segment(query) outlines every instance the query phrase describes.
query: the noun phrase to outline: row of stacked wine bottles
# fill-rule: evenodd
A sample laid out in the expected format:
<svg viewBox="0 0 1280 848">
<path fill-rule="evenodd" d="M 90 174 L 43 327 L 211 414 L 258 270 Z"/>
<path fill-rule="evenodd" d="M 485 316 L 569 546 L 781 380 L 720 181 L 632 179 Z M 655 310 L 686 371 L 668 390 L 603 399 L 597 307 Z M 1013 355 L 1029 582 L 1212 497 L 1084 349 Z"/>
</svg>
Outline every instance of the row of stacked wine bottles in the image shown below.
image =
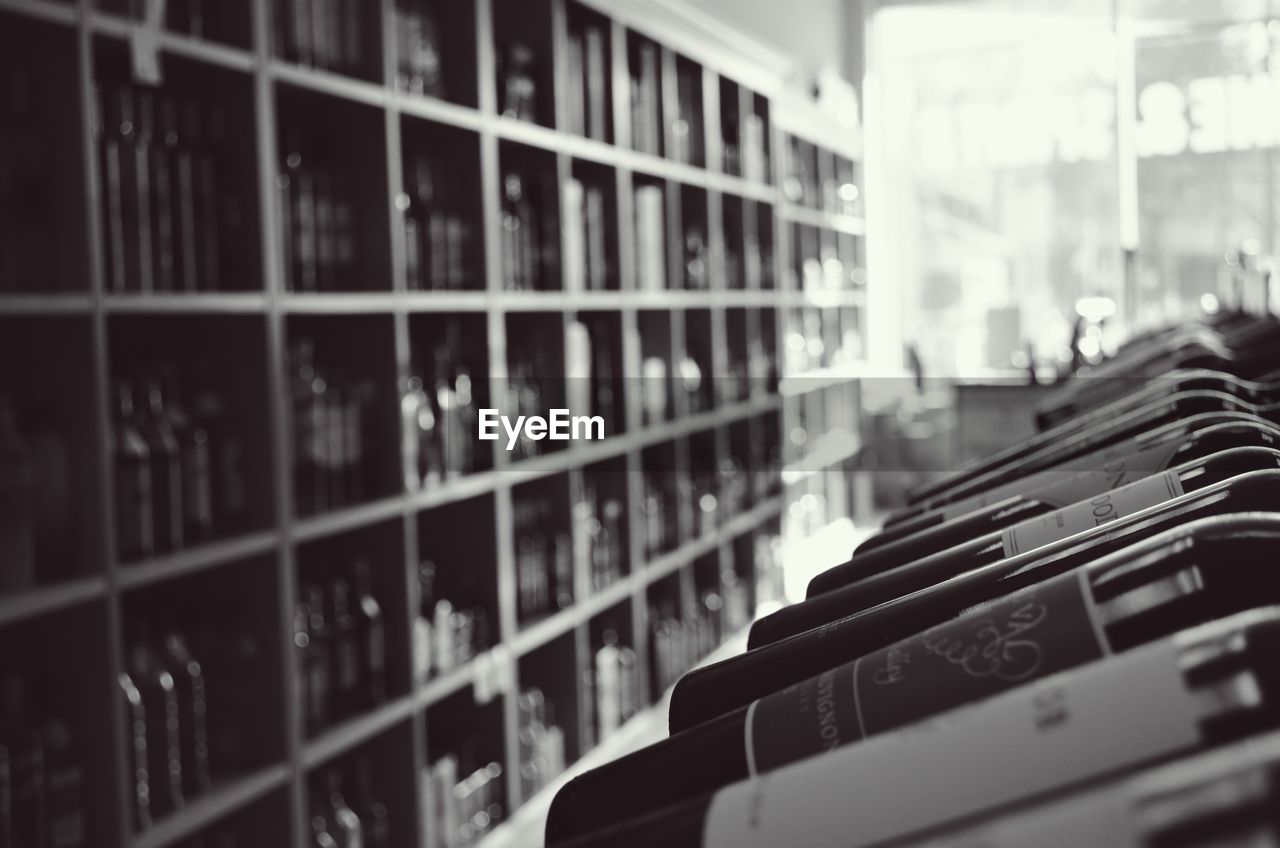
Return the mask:
<svg viewBox="0 0 1280 848">
<path fill-rule="evenodd" d="M 983 846 L 1273 844 L 1280 838 L 1280 676 L 1273 658 L 1280 645 L 1280 580 L 1269 573 L 1280 525 L 1280 321 L 1234 311 L 1136 336 L 1103 362 L 1053 388 L 1036 411 L 1037 435 L 926 483 L 843 563 L 812 579 L 806 599 L 755 621 L 745 653 L 685 674 L 672 691 L 669 738 L 575 778 L 558 792 L 548 816 L 549 846 L 823 846 L 979 844 Z"/>
</svg>

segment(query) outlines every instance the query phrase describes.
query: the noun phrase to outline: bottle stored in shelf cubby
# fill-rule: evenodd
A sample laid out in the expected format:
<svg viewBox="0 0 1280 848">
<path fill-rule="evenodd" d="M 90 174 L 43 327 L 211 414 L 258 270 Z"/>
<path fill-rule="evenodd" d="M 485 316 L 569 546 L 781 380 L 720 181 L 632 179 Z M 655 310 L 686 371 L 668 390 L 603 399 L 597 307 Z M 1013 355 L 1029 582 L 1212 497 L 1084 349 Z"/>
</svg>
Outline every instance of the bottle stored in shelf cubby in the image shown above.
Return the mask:
<svg viewBox="0 0 1280 848">
<path fill-rule="evenodd" d="M 611 93 L 609 83 L 611 76 L 608 21 L 592 14 L 576 4 L 569 4 L 569 25 L 566 44 L 567 130 L 572 133 L 603 142 L 611 141 Z"/>
<path fill-rule="evenodd" d="M 363 749 L 337 763 L 328 765 L 314 773 L 309 782 L 311 844 L 321 848 L 350 848 L 391 848 L 394 821 L 375 777 L 374 752 Z"/>
<path fill-rule="evenodd" d="M 659 184 L 641 183 L 636 185 L 634 192 L 636 238 L 635 243 L 636 263 L 636 285 L 640 291 L 660 291 L 666 288 L 667 280 L 665 237 L 666 215 L 664 190 Z"/>
<path fill-rule="evenodd" d="M 442 55 L 442 30 L 435 1 L 428 0 L 396 0 L 395 7 L 396 22 L 397 72 L 396 81 L 399 88 L 410 93 L 438 97 L 445 97 L 445 79 Z"/>
<path fill-rule="evenodd" d="M 406 160 L 405 176 L 408 204 L 404 211 L 406 289 L 412 290 L 453 290 L 478 288 L 480 283 L 474 260 L 476 253 L 476 234 L 467 210 L 462 209 L 459 200 L 469 188 L 458 184 L 458 174 L 451 170 L 451 163 L 441 158 L 428 155 L 418 155 Z"/>
<path fill-rule="evenodd" d="M 677 103 L 676 113 L 672 118 L 669 134 L 671 141 L 671 157 L 681 163 L 703 167 L 705 159 L 705 149 L 702 88 L 702 68 L 684 57 L 677 56 L 675 67 Z"/>
<path fill-rule="evenodd" d="M 438 586 L 438 567 L 433 560 L 425 559 L 418 566 L 419 608 L 414 627 L 415 655 L 415 676 L 421 682 L 437 675 L 445 674 L 465 664 L 490 647 L 489 614 L 483 605 L 468 606 L 473 593 L 463 589 L 455 594 L 456 602 L 444 594 L 444 587 Z"/>
<path fill-rule="evenodd" d="M 251 218 L 241 180 L 240 158 L 232 149 L 229 111 L 223 97 L 210 91 L 192 91 L 173 87 L 154 89 L 105 78 L 96 83 L 95 128 L 103 186 L 103 220 L 108 286 L 112 292 L 199 292 L 243 287 L 257 276 L 252 267 L 252 251 L 243 251 L 251 230 Z"/>
<path fill-rule="evenodd" d="M 427 848 L 464 848 L 473 844 L 503 821 L 509 810 L 503 761 L 505 750 L 503 739 L 503 703 L 501 699 L 479 702 L 470 688 L 427 708 L 427 749 L 432 759 L 424 768 L 422 785 L 424 794 L 422 807 L 428 813 Z"/>
<path fill-rule="evenodd" d="M 357 555 L 349 561 L 337 563 L 330 561 L 306 567 L 294 615 L 294 644 L 298 651 L 297 666 L 300 672 L 303 707 L 308 733 L 313 736 L 332 724 L 377 706 L 386 700 L 388 692 L 388 664 L 387 625 L 381 604 L 372 589 L 371 564 L 365 555 Z"/>
<path fill-rule="evenodd" d="M 0 393 L 0 564 L 0 593 L 28 588 L 34 584 L 36 577 L 36 518 L 34 504 L 37 474 L 34 456 L 17 428 L 16 412 L 10 398 Z"/>
<path fill-rule="evenodd" d="M 661 96 L 661 53 L 658 45 L 634 33 L 628 33 L 628 59 L 631 120 L 631 141 L 633 149 L 642 153 L 661 156 L 663 151 L 663 126 Z"/>
<path fill-rule="evenodd" d="M 566 764 L 566 749 L 564 731 L 555 721 L 553 706 L 539 687 L 532 687 L 521 692 L 517 698 L 517 732 L 519 748 L 518 756 L 520 766 L 521 796 L 527 800 L 565 770 Z"/>
<path fill-rule="evenodd" d="M 378 77 L 377 23 L 381 20 L 369 14 L 370 7 L 358 0 L 275 0 L 272 5 L 272 28 L 275 55 L 287 61 L 318 69 L 346 74 L 372 80 Z"/>
<path fill-rule="evenodd" d="M 342 368 L 336 360 L 319 354 L 313 341 L 306 337 L 295 340 L 290 349 L 295 456 L 294 469 L 295 494 L 298 512 L 307 515 L 339 508 L 362 501 L 367 497 L 365 453 L 370 436 L 367 419 L 376 390 L 368 377 Z"/>
<path fill-rule="evenodd" d="M 558 514 L 550 497 L 517 497 L 513 498 L 513 520 L 515 540 L 515 561 L 517 584 L 517 607 L 520 620 L 526 622 L 572 605 L 574 600 L 574 564 L 571 538 L 567 528 L 557 522 L 564 514 Z"/>
<path fill-rule="evenodd" d="M 75 848 L 87 845 L 85 802 L 85 771 L 76 742 L 66 721 L 58 716 L 46 716 L 27 681 L 17 674 L 11 672 L 0 675 L 0 841 L 13 847 L 54 845 Z"/>
<path fill-rule="evenodd" d="M 502 169 L 500 227 L 503 287 L 509 291 L 560 290 L 560 236 L 559 213 L 557 209 L 559 189 L 555 181 L 554 159 L 548 154 L 512 145 L 501 148 Z"/>
<path fill-rule="evenodd" d="M 487 372 L 482 325 L 477 338 L 469 333 L 477 327 L 466 318 L 457 317 L 415 316 L 410 323 L 414 341 L 413 371 L 401 400 L 404 440 L 402 455 L 405 486 L 408 491 L 435 487 L 444 482 L 488 467 L 490 456 L 476 450 L 477 411 L 487 403 L 487 388 L 472 377 Z M 419 339 L 423 340 L 424 346 L 416 346 Z"/>
<path fill-rule="evenodd" d="M 121 560 L 128 561 L 182 548 L 244 527 L 249 507 L 247 456 L 241 432 L 227 420 L 223 396 L 212 382 L 210 362 L 198 361 L 185 368 L 174 361 L 163 361 L 136 380 L 119 379 L 116 390 L 115 439 L 115 490 L 117 547 Z M 182 384 L 189 387 L 185 394 L 177 391 Z"/>
</svg>

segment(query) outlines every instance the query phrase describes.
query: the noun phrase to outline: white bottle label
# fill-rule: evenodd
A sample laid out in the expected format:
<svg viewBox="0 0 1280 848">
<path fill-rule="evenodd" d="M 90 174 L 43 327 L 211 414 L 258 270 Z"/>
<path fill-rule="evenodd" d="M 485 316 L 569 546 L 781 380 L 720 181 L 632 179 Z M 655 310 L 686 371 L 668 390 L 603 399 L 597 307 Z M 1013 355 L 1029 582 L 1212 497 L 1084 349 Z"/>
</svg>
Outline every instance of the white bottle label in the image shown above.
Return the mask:
<svg viewBox="0 0 1280 848">
<path fill-rule="evenodd" d="M 1193 748 L 1201 741 L 1193 707 L 1178 666 L 1179 651 L 1173 640 L 1166 640 L 1036 683 L 918 724 L 782 768 L 718 792 L 707 811 L 703 848 L 763 848 L 800 843 L 812 848 L 854 848 L 894 838 Z"/>
<path fill-rule="evenodd" d="M 1132 483 L 1149 475 L 1167 469 L 1178 450 L 1184 443 L 1184 439 L 1164 441 L 1145 447 L 1141 447 L 1141 439 L 1133 439 L 1086 455 L 961 500 L 941 510 L 945 521 L 955 518 L 1014 496 L 1024 496 L 1028 499 L 1040 500 L 1055 506 L 1065 506 L 1108 490 Z"/>
<path fill-rule="evenodd" d="M 1012 557 L 1135 513 L 1150 506 L 1163 503 L 1184 493 L 1177 473 L 1170 471 L 1097 495 L 1091 498 L 1017 524 L 1001 533 L 1005 558 Z"/>
</svg>

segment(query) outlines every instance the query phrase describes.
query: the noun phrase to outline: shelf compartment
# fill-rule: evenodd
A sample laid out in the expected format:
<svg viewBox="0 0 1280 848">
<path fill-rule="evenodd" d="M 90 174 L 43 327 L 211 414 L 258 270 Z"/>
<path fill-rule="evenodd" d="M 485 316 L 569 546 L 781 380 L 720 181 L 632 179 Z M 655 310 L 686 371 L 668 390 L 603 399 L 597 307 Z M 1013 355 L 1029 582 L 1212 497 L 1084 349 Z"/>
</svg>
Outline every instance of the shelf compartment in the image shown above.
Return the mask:
<svg viewBox="0 0 1280 848">
<path fill-rule="evenodd" d="M 523 627 L 572 606 L 575 599 L 575 572 L 568 474 L 560 474 L 514 486 L 511 493 L 517 621 Z"/>
<path fill-rule="evenodd" d="M 403 188 L 395 203 L 401 214 L 405 246 L 404 287 L 410 291 L 480 290 L 484 288 L 485 278 L 481 223 L 479 139 L 475 133 L 411 117 L 401 117 L 401 133 Z"/>
<path fill-rule="evenodd" d="M 419 821 L 415 811 L 416 799 L 413 750 L 415 734 L 412 721 L 406 718 L 357 747 L 325 761 L 312 764 L 306 776 L 306 818 L 309 844 L 361 844 L 379 848 L 409 848 L 419 844 Z M 325 841 L 324 834 L 334 841 Z"/>
<path fill-rule="evenodd" d="M 115 294 L 183 294 L 218 291 L 258 291 L 262 289 L 259 206 L 253 181 L 257 165 L 252 79 L 242 72 L 210 67 L 206 62 L 162 54 L 163 83 L 155 88 L 133 81 L 127 46 L 102 36 L 94 42 L 95 133 L 101 190 L 101 223 L 106 289 Z"/>
<path fill-rule="evenodd" d="M 559 192 L 555 154 L 516 143 L 502 142 L 499 148 L 499 162 L 501 171 L 500 252 L 503 290 L 511 291 L 562 290 L 561 262 Z"/>
<path fill-rule="evenodd" d="M 124 700 L 126 750 L 147 751 L 146 763 L 131 764 L 129 774 L 142 765 L 149 777 L 149 803 L 143 803 L 140 787 L 130 794 L 135 830 L 145 831 L 149 824 L 184 815 L 187 805 L 228 783 L 283 759 L 283 695 L 284 665 L 280 650 L 276 570 L 272 558 L 261 557 L 240 562 L 216 573 L 205 572 L 183 580 L 132 590 L 124 596 L 122 607 L 125 665 L 117 696 Z M 160 718 L 177 715 L 176 732 Z M 134 735 L 145 739 L 140 749 Z"/>
<path fill-rule="evenodd" d="M 116 802 L 117 772 L 110 711 L 102 707 L 113 697 L 111 677 L 106 603 L 91 600 L 36 619 L 0 628 L 0 681 L 9 715 L 6 742 L 9 746 L 8 788 L 11 793 L 15 845 L 41 845 L 39 833 L 45 827 L 71 833 L 95 834 L 95 844 L 118 848 L 119 812 Z M 55 780 L 65 788 L 41 802 L 49 780 Z"/>
<path fill-rule="evenodd" d="M 93 392 L 85 382 L 94 369 L 89 320 L 81 317 L 0 317 L 0 442 L 4 442 L 2 509 L 0 597 L 13 597 L 46 586 L 102 572 L 100 494 L 102 490 L 98 450 L 102 440 L 89 409 Z M 40 368 L 31 369 L 31 362 L 40 362 Z"/>
<path fill-rule="evenodd" d="M 402 472 L 399 451 L 403 436 L 394 402 L 396 381 L 393 325 L 390 315 L 328 316 L 293 316 L 287 318 L 288 370 L 292 410 L 289 421 L 295 513 L 305 517 L 383 498 L 402 490 Z"/>
<path fill-rule="evenodd" d="M 518 692 L 516 696 L 518 737 L 517 758 L 521 799 L 526 801 L 553 780 L 583 754 L 580 688 L 584 682 L 583 668 L 577 656 L 575 633 L 570 631 L 520 658 L 517 665 Z"/>
<path fill-rule="evenodd" d="M 574 134 L 605 143 L 613 143 L 613 108 L 611 38 L 611 23 L 606 17 L 578 3 L 568 2 L 567 9 L 566 74 L 564 95 L 566 124 L 563 129 Z"/>
<path fill-rule="evenodd" d="M 249 50 L 252 41 L 251 0 L 168 0 L 165 9 L 165 16 L 161 24 L 165 31 L 187 37 L 195 41 L 207 41 Z M 105 13 L 125 17 L 138 23 L 145 19 L 145 3 L 140 0 L 94 0 L 94 6 Z"/>
<path fill-rule="evenodd" d="M 422 776 L 423 808 L 426 812 L 428 845 L 450 848 L 472 844 L 503 821 L 514 807 L 508 795 L 507 750 L 504 717 L 504 695 L 466 688 L 426 708 L 426 741 L 427 765 Z"/>
<path fill-rule="evenodd" d="M 403 444 L 401 455 L 405 489 L 410 492 L 438 489 L 464 477 L 492 468 L 493 452 L 488 443 L 477 440 L 478 410 L 492 406 L 489 399 L 487 329 L 484 315 L 416 314 L 409 316 L 410 352 L 410 375 L 401 397 Z"/>
<path fill-rule="evenodd" d="M 0 293 L 42 293 L 86 290 L 90 281 L 87 233 L 84 157 L 79 145 L 85 131 L 79 111 L 78 58 L 74 31 L 5 12 L 0 18 L 0 123 Z"/>
<path fill-rule="evenodd" d="M 494 497 L 486 495 L 421 512 L 417 515 L 418 561 L 415 586 L 414 670 L 417 683 L 453 674 L 499 642 L 499 597 Z M 464 537 L 456 531 L 459 527 L 472 528 Z"/>
<path fill-rule="evenodd" d="M 556 127 L 554 43 L 551 0 L 493 0 L 491 7 L 496 68 L 496 100 L 498 113 L 504 117 L 535 123 L 549 128 Z"/>
<path fill-rule="evenodd" d="M 120 562 L 130 562 L 167 554 L 213 540 L 239 536 L 270 525 L 275 517 L 271 478 L 264 318 L 249 316 L 152 314 L 112 316 L 107 323 L 113 448 L 116 548 Z"/>
<path fill-rule="evenodd" d="M 473 0 L 395 0 L 394 9 L 396 86 L 401 92 L 441 99 L 472 108 L 477 107 L 476 7 Z"/>
<path fill-rule="evenodd" d="M 387 184 L 385 179 L 352 179 L 354 173 L 386 174 L 385 118 L 379 109 L 291 86 L 277 85 L 277 142 L 276 186 L 284 267 L 284 289 L 291 292 L 384 291 L 391 289 L 389 219 L 387 213 Z"/>
<path fill-rule="evenodd" d="M 271 40 L 273 56 L 287 62 L 311 69 L 336 73 L 375 83 L 383 82 L 381 4 L 362 2 L 358 0 L 271 0 Z"/>
<path fill-rule="evenodd" d="M 561 187 L 561 203 L 563 227 L 563 256 L 564 290 L 571 293 L 607 291 L 616 291 L 620 289 L 617 200 L 617 181 L 612 167 L 580 160 L 573 160 L 570 177 Z"/>
<path fill-rule="evenodd" d="M 605 742 L 630 718 L 644 706 L 643 673 L 635 647 L 632 607 L 630 597 L 592 617 L 587 625 L 588 654 L 580 701 L 582 728 L 591 731 L 586 748 Z"/>
<path fill-rule="evenodd" d="M 376 709 L 391 700 L 407 695 L 411 689 L 408 608 L 403 599 L 406 590 L 403 523 L 398 519 L 302 544 L 297 551 L 294 636 L 301 702 L 306 732 L 311 736 Z"/>
<path fill-rule="evenodd" d="M 540 416 L 549 418 L 551 410 L 566 408 L 564 316 L 557 313 L 508 313 L 506 317 L 507 357 L 507 390 L 502 412 L 513 422 L 517 416 Z M 545 438 L 534 438 L 523 427 L 512 448 L 508 449 L 510 441 L 505 432 L 499 433 L 498 444 L 509 460 L 525 459 L 565 449 L 570 442 Z"/>
</svg>

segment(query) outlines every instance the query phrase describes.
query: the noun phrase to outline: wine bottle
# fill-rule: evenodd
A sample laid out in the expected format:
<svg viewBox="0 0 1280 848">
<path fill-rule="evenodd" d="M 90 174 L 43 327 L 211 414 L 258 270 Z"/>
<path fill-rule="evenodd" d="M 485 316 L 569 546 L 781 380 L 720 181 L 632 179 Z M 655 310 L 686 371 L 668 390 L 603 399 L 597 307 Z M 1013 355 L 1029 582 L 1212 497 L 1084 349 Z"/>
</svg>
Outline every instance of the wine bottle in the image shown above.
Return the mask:
<svg viewBox="0 0 1280 848">
<path fill-rule="evenodd" d="M 1220 392 L 1195 391 L 1181 393 L 1109 420 L 1055 443 L 1040 447 L 1012 461 L 985 463 L 971 469 L 953 474 L 935 484 L 922 488 L 911 496 L 912 502 L 933 504 L 970 495 L 1053 465 L 1067 459 L 1141 435 L 1163 424 L 1184 419 L 1197 413 L 1220 412 L 1240 412 L 1270 419 L 1275 417 L 1277 409 L 1269 405 L 1250 403 Z"/>
<path fill-rule="evenodd" d="M 1280 621 L 1273 615 L 1234 626 L 1210 626 L 1159 640 L 1098 663 L 1061 673 L 948 713 L 943 720 L 915 723 L 857 745 L 839 748 L 670 807 L 650 818 L 640 819 L 560 845 L 608 845 L 614 848 L 649 845 L 750 848 L 793 844 L 800 833 L 806 848 L 850 848 L 883 843 L 1016 803 L 1023 803 L 1091 781 L 1129 774 L 1170 758 L 1187 756 L 1226 745 L 1280 724 L 1280 679 L 1272 659 L 1280 643 Z M 903 792 L 851 791 L 851 787 L 903 787 Z"/>
<path fill-rule="evenodd" d="M 899 525 L 940 509 L 968 510 L 975 504 L 985 506 L 1003 498 L 1033 490 L 1062 480 L 1064 475 L 1079 471 L 1096 470 L 1108 463 L 1132 456 L 1133 460 L 1126 460 L 1126 467 L 1141 467 L 1151 470 L 1162 470 L 1163 455 L 1160 450 L 1161 446 L 1171 446 L 1205 428 L 1215 425 L 1242 422 L 1275 427 L 1274 423 L 1252 414 L 1239 412 L 1210 412 L 1193 414 L 1184 419 L 1161 424 L 1128 438 L 1104 446 L 1087 446 L 1066 456 L 1053 457 L 1044 466 L 1009 475 L 1009 479 L 981 486 L 959 494 L 945 493 L 889 514 L 882 523 L 886 531 L 896 531 Z"/>
<path fill-rule="evenodd" d="M 180 709 L 176 683 L 157 655 L 151 643 L 149 629 L 140 623 L 133 628 L 128 645 L 128 673 L 140 693 L 146 718 L 146 734 L 147 770 L 150 777 L 150 803 L 152 815 L 158 817 L 182 809 L 185 805 L 182 772 Z"/>
<path fill-rule="evenodd" d="M 180 747 L 184 796 L 194 796 L 207 792 L 212 785 L 208 731 L 208 705 L 205 674 L 200 663 L 192 654 L 183 635 L 175 631 L 166 635 L 161 646 L 161 662 L 174 680 L 179 712 Z"/>
<path fill-rule="evenodd" d="M 151 798 L 151 776 L 149 768 L 149 760 L 146 711 L 141 693 L 127 672 L 123 671 L 118 674 L 117 682 L 124 700 L 128 759 L 128 772 L 130 783 L 130 816 L 133 828 L 138 831 L 147 829 L 152 825 Z"/>
<path fill-rule="evenodd" d="M 131 560 L 151 555 L 155 549 L 154 499 L 148 446 L 139 428 L 139 418 L 135 409 L 132 389 L 126 380 L 117 385 L 117 403 L 114 431 L 114 489 L 116 512 L 116 545 L 120 560 Z"/>
<path fill-rule="evenodd" d="M 951 620 L 740 707 L 591 771 L 568 783 L 554 799 L 548 818 L 548 841 L 569 838 L 790 763 L 841 747 L 1070 668 L 1077 667 L 1234 613 L 1223 628 L 1265 620 L 1280 623 L 1280 608 L 1250 611 L 1261 600 L 1254 585 L 1257 564 L 1280 537 L 1280 519 L 1230 519 L 1201 522 L 1125 549 L 1097 563 L 981 605 Z"/>
<path fill-rule="evenodd" d="M 1044 803 L 1000 810 L 971 824 L 940 829 L 893 843 L 901 848 L 943 848 L 955 845 L 1012 848 L 1027 846 L 1111 845 L 1120 848 L 1199 845 L 1275 844 L 1280 836 L 1273 810 L 1280 809 L 1280 786 L 1274 778 L 1280 767 L 1280 733 L 1273 732 L 1163 764 L 1080 790 L 1067 792 Z"/>
<path fill-rule="evenodd" d="M 1086 430 L 1103 422 L 1181 393 L 1191 391 L 1208 391 L 1222 393 L 1254 404 L 1274 402 L 1277 398 L 1275 387 L 1241 379 L 1230 374 L 1202 369 L 1191 369 L 1146 380 L 1135 380 L 1134 390 L 1117 400 L 1086 410 L 1080 410 L 1078 414 L 1019 442 L 975 460 L 958 471 L 967 472 L 983 466 L 991 466 L 1017 460 L 1035 450 Z"/>
<path fill-rule="evenodd" d="M 878 575 L 949 552 L 958 555 L 975 550 L 972 546 L 989 544 L 992 536 L 1010 528 L 1010 540 L 1031 528 L 1044 528 L 1003 551 L 1003 555 L 1013 555 L 1099 524 L 1119 519 L 1134 512 L 1244 472 L 1275 467 L 1280 456 L 1275 447 L 1231 447 L 1179 465 L 1163 473 L 1112 486 L 1112 481 L 1125 480 L 1125 474 L 1113 475 L 1104 470 L 1088 476 L 1080 475 L 1051 488 L 1030 493 L 1027 497 L 1006 499 L 977 512 L 869 551 L 855 553 L 850 560 L 813 577 L 807 590 L 810 598 L 850 585 L 867 576 Z M 1265 441 L 1275 446 L 1280 443 L 1264 431 Z M 1076 504 L 1090 504 L 1089 508 L 1072 508 Z"/>
<path fill-rule="evenodd" d="M 0 677 L 0 757 L 8 766 L 9 823 L 13 847 L 45 845 L 47 813 L 45 741 L 39 726 L 33 724 L 27 689 L 22 679 L 11 672 Z"/>
<path fill-rule="evenodd" d="M 370 705 L 379 705 L 387 699 L 387 654 L 385 618 L 380 604 L 372 588 L 371 566 L 367 558 L 359 557 L 354 564 L 355 610 L 359 620 L 359 630 L 361 634 L 365 682 L 363 686 L 365 704 Z"/>
<path fill-rule="evenodd" d="M 144 419 L 142 434 L 146 442 L 149 455 L 156 549 L 161 552 L 176 550 L 184 546 L 184 520 L 180 445 L 166 411 L 163 393 L 158 381 L 148 381 L 145 389 L 148 403 L 148 414 Z"/>
<path fill-rule="evenodd" d="M 1066 497 L 1073 502 L 1137 480 L 1180 464 L 1229 448 L 1251 446 L 1276 447 L 1280 442 L 1280 428 L 1260 420 L 1237 419 L 1211 423 L 1217 419 L 1210 414 L 1210 423 L 1184 432 L 1178 430 L 1159 437 L 1131 452 L 1126 452 L 1127 443 L 1089 454 L 1077 461 L 1055 469 L 1049 469 L 932 510 L 918 512 L 911 517 L 902 519 L 872 536 L 855 549 L 855 556 L 944 523 L 976 514 L 1009 499 L 1040 498 L 1052 501 Z"/>
<path fill-rule="evenodd" d="M 1250 472 L 1197 492 L 1152 513 L 1110 523 L 1030 553 L 1004 559 L 808 631 L 695 670 L 686 675 L 673 690 L 670 718 L 674 732 L 746 704 L 751 700 L 825 671 L 848 659 L 873 651 L 953 616 L 972 605 L 1083 565 L 1133 542 L 1199 518 L 1265 509 L 1280 503 L 1280 470 Z M 761 632 L 766 642 L 771 634 Z"/>
</svg>

